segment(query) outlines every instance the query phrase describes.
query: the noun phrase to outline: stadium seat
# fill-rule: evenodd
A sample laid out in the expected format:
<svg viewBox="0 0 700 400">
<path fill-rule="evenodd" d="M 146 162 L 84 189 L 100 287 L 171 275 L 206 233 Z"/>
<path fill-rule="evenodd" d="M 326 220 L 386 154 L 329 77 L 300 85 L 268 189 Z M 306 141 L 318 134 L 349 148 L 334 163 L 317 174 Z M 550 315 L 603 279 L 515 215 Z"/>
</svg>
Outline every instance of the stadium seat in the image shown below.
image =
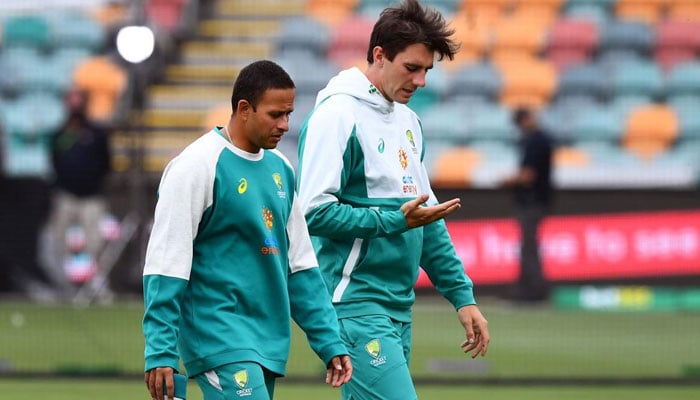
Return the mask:
<svg viewBox="0 0 700 400">
<path fill-rule="evenodd" d="M 47 21 L 40 15 L 29 14 L 25 15 L 19 15 L 6 18 L 2 24 L 2 41 L 3 47 L 23 46 L 46 49 L 52 45 L 51 33 Z"/>
<path fill-rule="evenodd" d="M 610 83 L 605 70 L 599 63 L 588 63 L 575 66 L 569 69 L 562 71 L 559 81 L 558 94 L 560 96 L 585 95 L 597 99 L 604 99 L 609 93 L 610 87 Z"/>
<path fill-rule="evenodd" d="M 580 148 L 572 146 L 560 146 L 555 149 L 553 156 L 553 163 L 555 168 L 566 167 L 577 167 L 579 168 L 590 165 L 591 161 L 591 157 L 586 151 Z"/>
<path fill-rule="evenodd" d="M 583 110 L 576 115 L 571 129 L 571 137 L 576 142 L 596 142 L 600 141 L 604 142 L 617 143 L 621 136 L 623 130 L 624 118 L 617 111 L 603 105 L 597 105 Z"/>
<path fill-rule="evenodd" d="M 120 66 L 111 61 L 107 56 L 98 56 L 85 60 L 76 67 L 73 77 L 75 85 L 79 88 L 85 90 L 89 93 L 89 99 L 87 107 L 87 114 L 92 120 L 104 123 L 109 123 L 115 116 L 116 107 L 119 99 L 127 88 L 128 80 L 127 72 Z"/>
<path fill-rule="evenodd" d="M 611 98 L 607 104 L 610 109 L 616 111 L 625 118 L 626 118 L 631 111 L 640 107 L 650 105 L 648 104 L 654 103 L 654 99 L 649 96 L 636 94 L 630 94 L 626 95 L 622 95 Z"/>
<path fill-rule="evenodd" d="M 658 96 L 662 93 L 663 85 L 663 76 L 658 64 L 652 61 L 641 61 L 639 62 L 624 62 L 614 66 L 611 82 L 611 90 L 613 96 L 628 95 L 641 95 L 653 98 Z"/>
<path fill-rule="evenodd" d="M 294 81 L 297 95 L 314 94 L 324 87 L 330 78 L 334 76 L 340 69 L 334 65 L 325 58 L 301 53 L 288 52 L 277 58 L 273 59 L 286 70 Z"/>
<path fill-rule="evenodd" d="M 581 96 L 575 95 L 557 96 L 556 100 L 551 103 L 538 114 L 539 122 L 541 126 L 545 131 L 549 132 L 558 143 L 568 144 L 572 142 L 572 121 L 574 121 L 579 113 L 588 108 L 596 106 L 598 103 L 594 97 L 585 95 Z"/>
<path fill-rule="evenodd" d="M 450 77 L 446 95 L 449 99 L 460 96 L 477 96 L 482 97 L 488 101 L 495 101 L 500 93 L 502 82 L 499 70 L 495 68 L 491 63 L 485 63 L 466 64 L 454 71 Z"/>
<path fill-rule="evenodd" d="M 458 11 L 466 13 L 470 19 L 470 23 L 473 23 L 484 26 L 492 26 L 498 22 L 505 14 L 505 10 L 508 5 L 510 0 L 462 0 L 462 1 L 458 8 Z"/>
<path fill-rule="evenodd" d="M 173 33 L 177 30 L 180 23 L 185 5 L 189 0 L 145 0 L 144 5 L 145 12 L 148 20 L 153 22 L 158 27 L 168 32 Z"/>
<path fill-rule="evenodd" d="M 65 120 L 66 112 L 62 99 L 53 94 L 39 91 L 23 92 L 19 98 L 4 105 L 1 118 L 3 122 L 4 133 L 24 142 L 42 141 L 48 144 L 48 136 L 58 129 Z"/>
<path fill-rule="evenodd" d="M 314 18 L 332 28 L 343 22 L 343 21 L 351 16 L 359 1 L 357 0 L 307 0 L 306 7 L 306 14 L 311 17 Z"/>
<path fill-rule="evenodd" d="M 666 70 L 672 69 L 675 65 L 692 60 L 700 53 L 700 21 L 695 22 L 682 20 L 669 20 L 662 23 L 658 26 L 656 35 L 655 58 L 660 65 Z"/>
<path fill-rule="evenodd" d="M 498 65 L 503 79 L 500 101 L 504 104 L 511 107 L 522 106 L 527 106 L 539 108 L 549 102 L 557 87 L 557 73 L 555 68 L 551 62 L 534 59 L 529 60 L 524 59 L 515 63 L 503 63 Z"/>
<path fill-rule="evenodd" d="M 352 16 L 344 21 L 334 28 L 331 34 L 332 38 L 327 51 L 328 57 L 334 64 L 340 68 L 345 67 L 350 60 L 354 60 L 360 58 L 366 58 L 368 44 L 373 27 L 373 21 L 362 17 Z"/>
<path fill-rule="evenodd" d="M 51 174 L 52 168 L 50 156 L 50 151 L 47 144 L 41 141 L 26 142 L 17 140 L 5 141 L 6 150 L 4 153 L 4 157 L 2 169 L 3 175 L 12 178 L 37 178 L 48 179 Z"/>
<path fill-rule="evenodd" d="M 511 14 L 519 18 L 530 20 L 542 25 L 548 26 L 552 24 L 557 18 L 564 0 L 514 0 L 511 5 Z"/>
<path fill-rule="evenodd" d="M 451 28 L 455 30 L 454 39 L 460 43 L 460 49 L 455 55 L 454 62 L 448 63 L 448 67 L 455 69 L 467 63 L 479 61 L 490 47 L 490 41 L 491 27 L 489 24 L 477 19 L 465 11 L 461 11 L 453 15 L 450 21 Z"/>
<path fill-rule="evenodd" d="M 624 135 L 622 143 L 625 149 L 643 158 L 652 158 L 669 149 L 677 138 L 679 127 L 678 119 L 675 112 L 672 108 L 665 105 L 651 105 L 639 108 L 632 111 L 626 121 Z"/>
<path fill-rule="evenodd" d="M 691 21 L 696 22 L 700 22 L 700 3 L 696 0 L 670 0 L 667 14 L 669 19 Z"/>
<path fill-rule="evenodd" d="M 531 57 L 536 56 L 543 47 L 548 25 L 538 21 L 521 18 L 511 17 L 502 19 L 494 26 L 493 37 L 493 41 L 490 53 L 490 57 L 495 63 L 508 62 L 511 60 Z"/>
<path fill-rule="evenodd" d="M 617 0 L 615 7 L 615 14 L 618 19 L 643 22 L 650 25 L 654 25 L 662 19 L 667 0 Z"/>
<path fill-rule="evenodd" d="M 97 21 L 83 14 L 76 12 L 67 12 L 56 12 L 50 15 L 46 18 L 50 27 L 50 31 L 57 49 L 66 48 L 76 48 L 85 49 L 91 52 L 98 52 L 102 47 L 106 39 L 106 31 Z"/>
<path fill-rule="evenodd" d="M 668 74 L 666 82 L 668 92 L 674 95 L 693 94 L 700 95 L 700 62 L 696 61 L 697 62 L 692 62 L 680 64 L 674 67 Z"/>
<path fill-rule="evenodd" d="M 700 110 L 700 96 L 696 97 L 688 96 L 678 96 L 680 97 L 671 98 L 668 103 L 675 111 L 679 120 L 679 137 L 685 139 L 700 139 L 700 113 L 697 111 Z"/>
<path fill-rule="evenodd" d="M 553 62 L 560 71 L 574 65 L 580 64 L 591 59 L 598 42 L 598 30 L 596 25 L 590 21 L 579 19 L 561 19 L 554 24 L 549 33 L 547 43 L 547 58 Z"/>
<path fill-rule="evenodd" d="M 654 44 L 654 32 L 650 27 L 643 23 L 630 21 L 612 21 L 602 27 L 600 43 L 600 49 L 602 52 L 613 51 L 627 51 L 634 52 L 642 56 L 650 54 Z"/>
<path fill-rule="evenodd" d="M 274 40 L 276 52 L 280 53 L 289 51 L 304 50 L 311 52 L 319 56 L 325 56 L 328 47 L 331 39 L 330 30 L 320 22 L 310 17 L 302 16 L 297 17 L 287 18 L 281 23 Z"/>
<path fill-rule="evenodd" d="M 465 105 L 461 103 L 451 102 L 439 104 L 423 113 L 421 120 L 423 130 L 426 136 L 445 142 L 448 142 L 454 145 L 461 145 L 466 143 L 468 139 L 467 136 L 467 119 Z"/>
<path fill-rule="evenodd" d="M 465 111 L 468 115 L 467 124 L 467 135 L 470 140 L 491 140 L 507 142 L 514 142 L 517 138 L 515 128 L 511 122 L 511 115 L 510 110 L 502 106 L 495 106 L 484 106 Z"/>
<path fill-rule="evenodd" d="M 610 20 L 611 6 L 614 0 L 569 0 L 565 6 L 564 14 L 567 18 L 571 18 L 587 20 L 595 23 L 596 25 L 601 26 Z"/>
<path fill-rule="evenodd" d="M 466 147 L 457 147 L 449 150 L 440 155 L 434 162 L 431 167 L 431 179 L 433 186 L 444 188 L 462 188 L 470 186 L 473 170 L 478 166 L 481 161 L 481 156 L 478 152 Z"/>
</svg>

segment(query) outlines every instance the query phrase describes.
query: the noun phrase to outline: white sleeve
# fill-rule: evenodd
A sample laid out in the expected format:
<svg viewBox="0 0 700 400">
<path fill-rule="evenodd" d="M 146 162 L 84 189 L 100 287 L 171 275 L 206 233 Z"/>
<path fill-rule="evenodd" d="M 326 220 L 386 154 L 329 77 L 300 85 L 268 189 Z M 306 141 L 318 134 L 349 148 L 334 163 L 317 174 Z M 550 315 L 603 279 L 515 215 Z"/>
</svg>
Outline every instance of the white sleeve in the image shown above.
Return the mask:
<svg viewBox="0 0 700 400">
<path fill-rule="evenodd" d="M 288 253 L 290 272 L 293 273 L 318 266 L 318 264 L 308 231 L 305 219 L 302 213 L 295 194 L 292 204 L 292 207 L 286 228 L 290 243 Z"/>
<path fill-rule="evenodd" d="M 317 108 L 308 120 L 306 130 L 303 134 L 303 150 L 299 160 L 299 176 L 298 195 L 302 214 L 307 215 L 310 211 L 322 204 L 339 201 L 335 195 L 340 189 L 344 165 L 343 159 L 354 124 L 347 112 L 338 112 L 342 109 L 341 104 L 337 104 L 342 98 L 331 98 Z"/>
<path fill-rule="evenodd" d="M 204 161 L 190 153 L 178 156 L 169 163 L 164 171 L 159 187 L 153 225 L 146 253 L 143 275 L 161 275 L 185 279 L 189 279 L 193 255 L 193 241 L 197 233 L 201 218 L 206 208 L 212 204 L 212 189 L 214 177 Z"/>
</svg>

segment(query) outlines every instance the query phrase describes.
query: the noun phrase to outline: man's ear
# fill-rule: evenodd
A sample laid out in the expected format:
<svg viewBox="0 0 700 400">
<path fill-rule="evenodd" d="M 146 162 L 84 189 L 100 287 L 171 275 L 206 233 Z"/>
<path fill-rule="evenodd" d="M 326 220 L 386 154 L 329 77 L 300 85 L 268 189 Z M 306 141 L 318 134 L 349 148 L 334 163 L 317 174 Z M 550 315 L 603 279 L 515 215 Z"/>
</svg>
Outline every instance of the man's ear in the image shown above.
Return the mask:
<svg viewBox="0 0 700 400">
<path fill-rule="evenodd" d="M 252 106 L 250 102 L 248 100 L 242 99 L 238 101 L 237 106 L 236 115 L 240 118 L 244 120 L 247 120 L 252 110 Z"/>
<path fill-rule="evenodd" d="M 381 46 L 375 46 L 373 49 L 373 58 L 374 62 L 373 63 L 378 65 L 379 66 L 383 66 L 386 56 Z"/>
</svg>

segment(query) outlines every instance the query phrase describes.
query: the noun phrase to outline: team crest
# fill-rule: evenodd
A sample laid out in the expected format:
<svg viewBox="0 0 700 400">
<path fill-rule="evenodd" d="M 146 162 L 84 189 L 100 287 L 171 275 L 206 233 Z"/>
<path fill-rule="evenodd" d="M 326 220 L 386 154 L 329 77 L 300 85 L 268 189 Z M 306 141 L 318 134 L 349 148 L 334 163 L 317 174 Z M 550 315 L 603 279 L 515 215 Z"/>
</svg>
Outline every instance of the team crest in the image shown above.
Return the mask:
<svg viewBox="0 0 700 400">
<path fill-rule="evenodd" d="M 377 367 L 386 363 L 387 357 L 381 354 L 381 345 L 379 339 L 373 339 L 366 343 L 365 348 L 367 352 L 372 358 L 370 362 L 371 366 Z"/>
<path fill-rule="evenodd" d="M 278 173 L 274 173 L 273 172 L 272 177 L 278 189 L 277 193 L 279 197 L 283 199 L 286 198 L 286 193 L 283 189 L 283 183 L 281 175 Z"/>
<path fill-rule="evenodd" d="M 273 226 L 273 217 L 272 213 L 268 208 L 264 207 L 263 206 L 262 213 L 262 217 L 265 224 L 268 230 L 271 230 Z"/>
<path fill-rule="evenodd" d="M 242 389 L 245 388 L 248 383 L 248 374 L 246 369 L 237 372 L 233 375 L 233 379 L 237 386 Z"/>
<path fill-rule="evenodd" d="M 381 345 L 379 340 L 378 339 L 374 339 L 370 341 L 365 345 L 365 350 L 367 351 L 369 355 L 375 358 L 379 357 L 379 356 L 381 352 Z"/>
<path fill-rule="evenodd" d="M 413 134 L 411 130 L 410 129 L 406 131 L 406 136 L 414 149 L 416 147 Z"/>
<path fill-rule="evenodd" d="M 377 149 L 380 154 L 384 152 L 385 148 L 385 143 L 382 137 L 381 139 L 380 137 Z"/>
<path fill-rule="evenodd" d="M 239 194 L 242 194 L 246 192 L 248 184 L 246 179 L 245 178 L 241 178 L 239 181 L 237 189 Z"/>
<path fill-rule="evenodd" d="M 281 175 L 278 173 L 274 173 L 273 172 L 272 177 L 279 190 L 282 190 L 283 186 Z"/>
<path fill-rule="evenodd" d="M 404 170 L 407 169 L 408 165 L 408 158 L 407 154 L 403 148 L 400 148 L 398 153 L 400 165 Z"/>
</svg>

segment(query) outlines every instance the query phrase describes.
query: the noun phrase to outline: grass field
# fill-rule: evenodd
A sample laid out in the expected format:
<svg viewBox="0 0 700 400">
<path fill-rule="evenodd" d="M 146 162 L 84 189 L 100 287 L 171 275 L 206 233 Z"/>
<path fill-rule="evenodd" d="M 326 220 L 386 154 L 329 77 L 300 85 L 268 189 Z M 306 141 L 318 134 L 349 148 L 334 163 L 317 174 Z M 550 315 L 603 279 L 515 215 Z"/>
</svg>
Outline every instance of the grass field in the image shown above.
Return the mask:
<svg viewBox="0 0 700 400">
<path fill-rule="evenodd" d="M 497 386 L 469 385 L 480 380 L 519 379 L 526 383 L 536 383 L 546 379 L 590 378 L 613 379 L 618 378 L 649 379 L 686 377 L 700 366 L 700 313 L 621 313 L 565 312 L 546 308 L 515 308 L 485 301 L 482 307 L 490 323 L 492 342 L 488 357 L 476 360 L 465 358 L 458 349 L 463 333 L 451 308 L 441 299 L 420 297 L 414 311 L 414 322 L 412 367 L 422 399 L 446 400 L 476 396 L 492 399 L 602 399 L 683 399 L 700 398 L 700 384 L 681 387 L 647 387 Z M 140 328 L 142 306 L 137 303 L 81 309 L 68 306 L 50 306 L 0 302 L 0 371 L 90 374 L 130 374 L 134 381 L 54 380 L 12 380 L 0 377 L 0 397 L 10 399 L 33 398 L 61 399 L 116 398 L 146 398 L 145 388 L 138 378 L 142 367 L 143 341 Z M 290 382 L 280 381 L 277 399 L 314 399 L 337 398 L 333 391 L 318 385 L 292 383 L 294 377 L 321 378 L 325 369 L 309 349 L 300 331 L 295 328 L 288 370 Z M 422 384 L 433 378 L 463 380 L 465 385 L 454 386 Z M 190 386 L 190 399 L 199 399 L 199 391 L 193 381 Z M 105 395 L 94 396 L 95 391 Z"/>
<path fill-rule="evenodd" d="M 501 400 L 682 400 L 691 400 L 700 398 L 700 386 L 666 387 L 614 387 L 534 386 L 514 387 L 480 386 L 441 387 L 440 386 L 418 386 L 418 393 L 421 400 L 453 400 L 476 399 Z M 144 384 L 109 380 L 51 380 L 47 381 L 29 380 L 0 380 L 0 391 L 3 399 L 22 400 L 48 399 L 53 400 L 77 400 L 112 399 L 146 400 L 150 398 Z M 339 391 L 318 385 L 286 384 L 282 382 L 277 385 L 274 398 L 284 400 L 303 400 L 340 399 Z M 202 400 L 201 393 L 193 382 L 188 388 L 188 400 Z"/>
</svg>

